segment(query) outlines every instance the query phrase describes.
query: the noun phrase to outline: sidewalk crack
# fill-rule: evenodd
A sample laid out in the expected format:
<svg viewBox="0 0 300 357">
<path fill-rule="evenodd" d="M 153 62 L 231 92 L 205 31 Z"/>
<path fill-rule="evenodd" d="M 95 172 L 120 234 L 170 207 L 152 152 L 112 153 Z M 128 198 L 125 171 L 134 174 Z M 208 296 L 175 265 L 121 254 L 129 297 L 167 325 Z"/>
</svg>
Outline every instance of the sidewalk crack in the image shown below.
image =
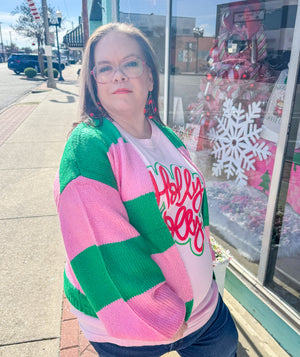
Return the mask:
<svg viewBox="0 0 300 357">
<path fill-rule="evenodd" d="M 0 344 L 0 348 L 3 347 L 5 347 L 15 345 L 30 343 L 40 342 L 45 341 L 49 341 L 58 339 L 61 337 L 57 336 L 59 337 L 53 337 L 37 339 L 24 341 L 15 342 L 4 344 Z"/>
</svg>

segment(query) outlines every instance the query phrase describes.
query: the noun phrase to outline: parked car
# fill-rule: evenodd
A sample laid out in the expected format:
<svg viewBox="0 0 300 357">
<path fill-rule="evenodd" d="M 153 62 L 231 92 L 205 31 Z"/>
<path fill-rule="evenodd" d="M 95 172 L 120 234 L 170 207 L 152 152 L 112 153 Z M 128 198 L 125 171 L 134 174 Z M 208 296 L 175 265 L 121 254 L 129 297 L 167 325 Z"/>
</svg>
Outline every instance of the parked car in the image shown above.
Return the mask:
<svg viewBox="0 0 300 357">
<path fill-rule="evenodd" d="M 8 61 L 8 68 L 13 71 L 17 74 L 23 73 L 25 69 L 29 67 L 35 68 L 40 73 L 40 69 L 38 59 L 38 55 L 20 54 L 13 54 L 9 56 Z M 53 68 L 59 70 L 59 65 L 58 61 L 54 60 L 53 61 Z M 47 60 L 45 56 L 44 59 L 44 67 L 47 68 Z M 61 70 L 65 69 L 65 64 L 61 63 Z"/>
<path fill-rule="evenodd" d="M 69 64 L 68 58 L 66 56 L 62 56 L 60 57 L 61 61 L 61 64 L 64 64 L 66 66 L 70 65 Z"/>
</svg>

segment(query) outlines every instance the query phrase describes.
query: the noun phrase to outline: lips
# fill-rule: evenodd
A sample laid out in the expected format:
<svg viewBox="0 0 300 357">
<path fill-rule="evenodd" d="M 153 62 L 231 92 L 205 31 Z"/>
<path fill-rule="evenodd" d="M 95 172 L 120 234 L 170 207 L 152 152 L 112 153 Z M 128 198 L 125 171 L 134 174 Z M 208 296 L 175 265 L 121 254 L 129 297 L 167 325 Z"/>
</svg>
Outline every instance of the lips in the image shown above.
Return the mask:
<svg viewBox="0 0 300 357">
<path fill-rule="evenodd" d="M 117 89 L 117 90 L 112 93 L 114 94 L 125 94 L 132 93 L 132 91 L 126 88 L 121 88 Z"/>
</svg>

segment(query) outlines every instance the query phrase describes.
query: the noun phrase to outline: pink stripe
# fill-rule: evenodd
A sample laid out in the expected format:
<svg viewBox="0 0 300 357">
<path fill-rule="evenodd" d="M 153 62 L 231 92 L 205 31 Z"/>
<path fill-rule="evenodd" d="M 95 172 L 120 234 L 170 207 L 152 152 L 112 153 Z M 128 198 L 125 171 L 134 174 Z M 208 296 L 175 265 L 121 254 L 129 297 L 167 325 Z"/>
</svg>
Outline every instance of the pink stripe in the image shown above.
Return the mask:
<svg viewBox="0 0 300 357">
<path fill-rule="evenodd" d="M 118 181 L 117 183 L 123 201 L 128 201 L 153 191 L 153 186 L 147 169 L 141 158 L 132 145 L 128 143 L 124 143 L 123 139 L 119 137 L 118 143 L 111 145 L 108 155 L 114 174 Z"/>
<path fill-rule="evenodd" d="M 148 325 L 138 316 L 132 311 L 129 305 L 122 300 L 118 300 L 105 307 L 97 314 L 99 318 L 104 324 L 107 331 L 110 336 L 115 337 L 120 339 L 141 340 L 148 341 L 161 341 L 166 338 L 161 334 Z"/>
<path fill-rule="evenodd" d="M 177 246 L 173 245 L 166 251 L 164 253 L 154 254 L 151 257 L 157 264 L 160 268 L 165 278 L 167 283 L 174 292 L 185 302 L 189 301 L 193 299 L 193 292 L 189 277 L 186 269 L 178 251 Z"/>
<path fill-rule="evenodd" d="M 117 191 L 109 186 L 94 180 L 80 176 L 68 184 L 61 195 L 58 204 L 58 209 L 62 233 L 68 257 L 70 261 L 80 253 L 91 246 L 119 242 L 138 236 L 140 234 L 129 224 L 127 213 L 123 204 Z"/>
<path fill-rule="evenodd" d="M 167 338 L 171 339 L 181 326 L 183 324 L 186 312 L 185 304 L 171 288 L 166 283 L 162 283 L 160 286 L 152 288 L 145 293 L 134 297 L 128 301 L 129 306 L 140 316 L 141 316 L 154 328 L 164 334 Z"/>
<path fill-rule="evenodd" d="M 143 294 L 130 299 L 126 304 L 123 300 L 118 300 L 103 308 L 98 314 L 99 318 L 103 321 L 110 336 L 126 339 L 150 341 L 162 341 L 171 338 L 181 326 L 184 320 L 186 308 L 183 302 L 164 282 Z"/>
</svg>

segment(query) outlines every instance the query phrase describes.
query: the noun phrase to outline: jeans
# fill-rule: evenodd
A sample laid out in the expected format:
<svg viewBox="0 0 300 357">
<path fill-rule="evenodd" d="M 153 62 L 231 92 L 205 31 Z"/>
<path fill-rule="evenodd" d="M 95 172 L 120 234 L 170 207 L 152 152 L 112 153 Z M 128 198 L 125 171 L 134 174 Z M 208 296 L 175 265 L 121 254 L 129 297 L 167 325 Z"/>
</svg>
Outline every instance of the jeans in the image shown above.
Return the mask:
<svg viewBox="0 0 300 357">
<path fill-rule="evenodd" d="M 125 347 L 109 343 L 90 342 L 100 357 L 159 357 L 168 352 L 175 351 L 182 357 L 232 357 L 236 356 L 237 345 L 238 341 L 238 334 L 233 320 L 227 307 L 224 303 L 220 294 L 218 303 L 213 314 L 206 324 L 198 330 L 191 334 L 173 343 L 165 345 L 161 345 L 134 347 Z"/>
</svg>

